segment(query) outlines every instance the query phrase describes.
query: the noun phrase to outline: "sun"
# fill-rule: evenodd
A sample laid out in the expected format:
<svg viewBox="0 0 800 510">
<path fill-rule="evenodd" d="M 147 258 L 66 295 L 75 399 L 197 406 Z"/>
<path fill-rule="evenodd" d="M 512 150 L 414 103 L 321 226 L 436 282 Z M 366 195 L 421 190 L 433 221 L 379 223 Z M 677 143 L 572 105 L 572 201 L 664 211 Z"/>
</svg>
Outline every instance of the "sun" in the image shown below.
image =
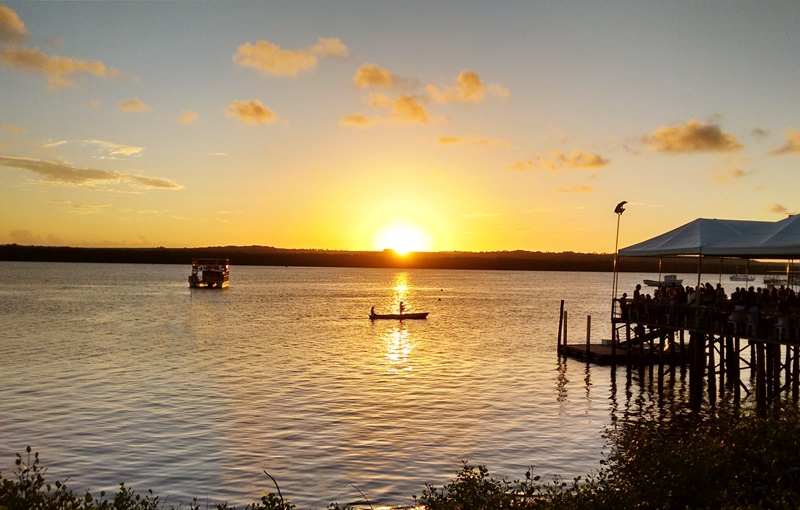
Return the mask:
<svg viewBox="0 0 800 510">
<path fill-rule="evenodd" d="M 373 247 L 377 250 L 391 249 L 400 255 L 405 255 L 410 252 L 429 251 L 432 245 L 432 238 L 428 231 L 421 227 L 408 221 L 400 220 L 393 220 L 380 228 L 373 237 Z"/>
</svg>

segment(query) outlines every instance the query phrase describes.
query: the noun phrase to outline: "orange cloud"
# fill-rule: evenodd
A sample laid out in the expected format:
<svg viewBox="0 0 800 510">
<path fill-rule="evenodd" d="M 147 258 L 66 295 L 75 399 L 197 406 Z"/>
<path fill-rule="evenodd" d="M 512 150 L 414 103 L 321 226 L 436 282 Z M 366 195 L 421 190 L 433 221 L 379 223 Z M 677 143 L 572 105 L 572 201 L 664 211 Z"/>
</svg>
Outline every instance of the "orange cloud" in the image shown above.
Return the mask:
<svg viewBox="0 0 800 510">
<path fill-rule="evenodd" d="M 431 120 L 424 106 L 412 96 L 403 95 L 394 101 L 392 108 L 392 115 L 395 120 L 402 123 L 427 123 Z"/>
<path fill-rule="evenodd" d="M 236 101 L 232 102 L 226 109 L 226 116 L 233 117 L 246 124 L 266 124 L 274 122 L 277 120 L 276 114 L 262 104 L 260 100 L 242 101 Z"/>
<path fill-rule="evenodd" d="M 298 50 L 286 50 L 269 41 L 259 40 L 255 44 L 247 43 L 241 45 L 233 56 L 233 60 L 237 65 L 254 69 L 266 75 L 285 76 L 295 76 L 303 72 L 313 71 L 316 67 L 319 59 L 331 57 L 336 58 L 345 58 L 349 56 L 349 50 L 341 40 L 334 38 L 330 39 L 320 37 L 315 45 Z"/>
<path fill-rule="evenodd" d="M 349 126 L 361 128 L 367 128 L 371 126 L 376 122 L 372 119 L 362 114 L 352 114 L 344 117 L 340 120 L 339 124 L 343 126 Z"/>
<path fill-rule="evenodd" d="M 125 112 L 145 112 L 151 110 L 151 107 L 139 99 L 139 98 L 133 97 L 131 98 L 123 99 L 118 102 L 118 110 Z"/>
<path fill-rule="evenodd" d="M 787 139 L 784 145 L 774 150 L 770 151 L 770 155 L 777 155 L 793 153 L 800 153 L 800 131 L 793 128 L 788 128 L 785 134 Z"/>
<path fill-rule="evenodd" d="M 565 154 L 559 150 L 553 150 L 547 155 L 539 155 L 532 159 L 517 162 L 511 166 L 511 169 L 522 171 L 541 169 L 552 171 L 558 170 L 562 168 L 583 169 L 599 169 L 609 164 L 610 160 L 597 154 L 586 152 L 576 148 L 569 154 Z"/>
<path fill-rule="evenodd" d="M 777 203 L 772 203 L 767 209 L 768 213 L 772 213 L 784 215 L 792 214 L 789 209 L 785 206 Z"/>
<path fill-rule="evenodd" d="M 425 107 L 413 96 L 403 95 L 393 100 L 382 94 L 373 94 L 367 99 L 370 106 L 390 110 L 388 116 L 377 116 L 369 117 L 362 114 L 354 114 L 343 117 L 339 125 L 366 128 L 376 125 L 417 124 L 425 124 L 433 122 Z"/>
<path fill-rule="evenodd" d="M 190 109 L 187 109 L 182 112 L 179 118 L 180 122 L 184 124 L 189 125 L 195 122 L 199 119 L 199 115 L 195 112 Z"/>
<path fill-rule="evenodd" d="M 24 23 L 19 18 L 17 12 L 6 6 L 0 4 L 0 43 L 13 45 L 21 43 L 27 40 L 29 36 Z"/>
<path fill-rule="evenodd" d="M 466 102 L 479 103 L 483 101 L 487 92 L 498 97 L 507 98 L 509 95 L 507 89 L 498 85 L 493 85 L 485 87 L 479 75 L 473 71 L 464 70 L 457 76 L 455 85 L 440 88 L 432 84 L 427 86 L 426 90 L 432 100 L 440 103 L 457 102 Z"/>
<path fill-rule="evenodd" d="M 37 48 L 33 49 L 17 49 L 5 48 L 0 53 L 0 59 L 7 67 L 24 72 L 37 73 L 46 76 L 48 88 L 52 90 L 77 86 L 72 76 L 84 74 L 102 78 L 117 78 L 122 75 L 118 70 L 105 66 L 100 60 L 88 61 L 65 57 L 47 55 Z"/>
<path fill-rule="evenodd" d="M 384 68 L 371 64 L 363 64 L 357 69 L 353 79 L 354 84 L 360 88 L 374 87 L 387 88 L 392 88 L 397 84 L 397 80 L 396 76 Z"/>
<path fill-rule="evenodd" d="M 684 125 L 663 126 L 656 129 L 651 136 L 645 136 L 644 140 L 651 149 L 664 152 L 681 153 L 733 151 L 743 148 L 733 135 L 723 132 L 717 124 L 703 124 L 693 118 Z"/>
</svg>

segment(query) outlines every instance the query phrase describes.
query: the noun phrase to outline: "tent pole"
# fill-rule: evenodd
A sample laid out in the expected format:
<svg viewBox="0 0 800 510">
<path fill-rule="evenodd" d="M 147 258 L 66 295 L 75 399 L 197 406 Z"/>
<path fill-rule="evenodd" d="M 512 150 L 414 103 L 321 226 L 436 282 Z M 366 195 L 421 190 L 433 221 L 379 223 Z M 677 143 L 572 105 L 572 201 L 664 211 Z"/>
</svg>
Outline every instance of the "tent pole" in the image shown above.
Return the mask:
<svg viewBox="0 0 800 510">
<path fill-rule="evenodd" d="M 721 280 L 723 265 L 723 258 L 721 257 L 719 261 L 720 261 L 719 272 L 719 282 L 718 282 L 721 286 L 722 278 Z"/>
<path fill-rule="evenodd" d="M 698 255 L 698 266 L 697 283 L 697 287 L 696 292 L 699 292 L 701 283 L 702 261 L 702 255 Z M 699 298 L 699 294 L 697 294 L 698 300 Z"/>
<path fill-rule="evenodd" d="M 659 270 L 658 281 L 661 281 L 662 279 L 662 265 L 663 257 L 659 257 Z"/>
</svg>

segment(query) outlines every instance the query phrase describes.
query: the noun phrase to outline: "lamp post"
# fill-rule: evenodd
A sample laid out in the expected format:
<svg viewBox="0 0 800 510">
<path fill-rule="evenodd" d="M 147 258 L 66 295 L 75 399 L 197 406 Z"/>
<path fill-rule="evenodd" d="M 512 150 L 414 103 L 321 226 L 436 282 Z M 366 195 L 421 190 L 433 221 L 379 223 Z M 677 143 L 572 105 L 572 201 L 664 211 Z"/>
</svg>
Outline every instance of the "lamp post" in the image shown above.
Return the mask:
<svg viewBox="0 0 800 510">
<path fill-rule="evenodd" d="M 612 290 L 613 294 L 612 299 L 612 316 L 613 318 L 614 303 L 617 299 L 618 277 L 617 269 L 618 259 L 618 248 L 620 220 L 623 213 L 625 211 L 624 206 L 628 201 L 623 201 L 618 203 L 614 211 L 617 216 L 617 222 L 615 244 L 615 248 L 614 269 Z"/>
</svg>

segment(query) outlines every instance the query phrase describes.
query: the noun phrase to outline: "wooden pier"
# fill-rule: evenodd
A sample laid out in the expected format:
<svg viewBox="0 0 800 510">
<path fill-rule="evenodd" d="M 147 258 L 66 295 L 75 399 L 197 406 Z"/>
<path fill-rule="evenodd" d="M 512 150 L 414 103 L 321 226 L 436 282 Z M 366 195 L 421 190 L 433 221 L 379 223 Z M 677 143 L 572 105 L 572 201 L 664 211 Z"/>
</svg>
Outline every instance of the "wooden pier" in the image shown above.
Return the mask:
<svg viewBox="0 0 800 510">
<path fill-rule="evenodd" d="M 706 396 L 713 406 L 718 399 L 729 399 L 737 404 L 745 398 L 754 399 L 758 409 L 764 413 L 771 403 L 779 403 L 783 397 L 797 404 L 800 399 L 800 318 L 761 314 L 747 314 L 736 316 L 708 307 L 693 306 L 685 307 L 651 305 L 636 307 L 615 300 L 612 312 L 612 339 L 593 344 L 590 337 L 591 317 L 587 318 L 586 341 L 581 343 L 568 343 L 567 313 L 561 301 L 557 349 L 560 355 L 601 365 L 623 366 L 630 370 L 647 366 L 658 366 L 660 380 L 663 375 L 674 374 L 676 366 L 689 367 L 690 398 L 694 406 L 699 406 Z"/>
</svg>

